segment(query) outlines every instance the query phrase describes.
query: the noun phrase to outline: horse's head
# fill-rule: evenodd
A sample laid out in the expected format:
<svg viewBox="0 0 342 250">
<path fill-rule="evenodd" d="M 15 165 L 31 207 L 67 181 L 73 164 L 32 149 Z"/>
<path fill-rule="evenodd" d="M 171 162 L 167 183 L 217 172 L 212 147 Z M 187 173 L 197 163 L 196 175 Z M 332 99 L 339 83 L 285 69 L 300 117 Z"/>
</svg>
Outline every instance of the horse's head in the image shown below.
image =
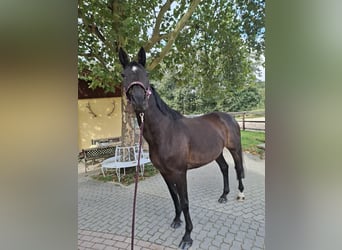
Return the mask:
<svg viewBox="0 0 342 250">
<path fill-rule="evenodd" d="M 128 56 L 124 50 L 120 47 L 119 54 L 119 58 L 121 63 L 123 67 L 122 78 L 123 76 L 123 85 L 126 96 L 128 100 L 133 106 L 135 111 L 139 113 L 143 112 L 147 109 L 148 105 L 148 101 L 151 94 L 151 89 L 149 81 L 148 74 L 145 69 L 146 59 L 146 54 L 143 48 L 140 49 L 138 55 L 138 62 L 130 62 Z"/>
</svg>

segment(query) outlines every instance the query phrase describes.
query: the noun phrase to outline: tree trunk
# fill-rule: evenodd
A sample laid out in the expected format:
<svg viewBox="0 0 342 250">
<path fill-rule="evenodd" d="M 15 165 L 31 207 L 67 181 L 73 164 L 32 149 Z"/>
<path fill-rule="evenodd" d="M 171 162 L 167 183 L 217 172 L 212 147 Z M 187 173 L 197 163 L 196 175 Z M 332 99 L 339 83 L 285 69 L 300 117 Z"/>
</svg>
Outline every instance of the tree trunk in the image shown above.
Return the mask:
<svg viewBox="0 0 342 250">
<path fill-rule="evenodd" d="M 127 101 L 123 87 L 121 87 L 122 98 L 121 99 L 122 115 L 122 119 L 121 140 L 122 146 L 131 146 L 135 144 L 134 122 L 135 116 L 131 106 L 127 102 Z M 120 47 L 125 47 L 125 40 L 123 36 L 119 31 L 118 27 L 120 26 L 122 21 L 118 13 L 123 14 L 120 1 L 116 0 L 112 0 L 108 3 L 112 5 L 112 28 L 116 37 L 114 44 L 116 48 L 116 53 L 118 53 Z"/>
</svg>

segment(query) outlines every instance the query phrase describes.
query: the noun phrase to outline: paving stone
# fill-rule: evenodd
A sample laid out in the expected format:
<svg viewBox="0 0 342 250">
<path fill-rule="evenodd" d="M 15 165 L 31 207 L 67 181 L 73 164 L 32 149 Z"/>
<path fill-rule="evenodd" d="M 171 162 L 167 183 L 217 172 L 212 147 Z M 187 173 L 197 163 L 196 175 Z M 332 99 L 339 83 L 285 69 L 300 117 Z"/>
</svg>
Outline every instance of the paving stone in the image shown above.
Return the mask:
<svg viewBox="0 0 342 250">
<path fill-rule="evenodd" d="M 255 239 L 257 233 L 258 232 L 254 229 L 249 228 L 247 231 L 246 236 L 246 238 L 253 239 Z"/>
<path fill-rule="evenodd" d="M 261 172 L 253 171 L 253 167 L 262 169 L 264 161 L 249 162 L 247 156 L 248 174 L 244 180 L 246 198 L 246 202 L 237 202 L 235 198 L 237 193 L 237 185 L 234 167 L 229 168 L 230 182 L 230 191 L 227 203 L 221 204 L 217 202 L 222 190 L 222 176 L 216 163 L 212 163 L 207 166 L 193 170 L 188 172 L 188 184 L 190 212 L 194 228 L 192 235 L 194 241 L 192 249 L 206 250 L 211 248 L 224 249 L 264 249 L 265 223 L 265 211 L 264 207 L 265 199 L 264 183 L 265 177 Z M 80 249 L 93 249 L 97 248 L 110 249 L 126 249 L 130 247 L 132 205 L 134 185 L 126 187 L 115 185 L 111 183 L 104 183 L 79 175 L 78 194 L 78 235 Z M 183 225 L 177 229 L 172 229 L 170 225 L 174 217 L 174 207 L 166 185 L 160 175 L 156 175 L 139 183 L 137 200 L 135 245 L 137 250 L 156 248 L 165 250 L 176 249 L 183 236 L 185 228 L 184 216 L 182 214 Z M 234 166 L 232 158 L 224 153 L 229 165 Z"/>
<path fill-rule="evenodd" d="M 208 249 L 211 245 L 211 241 L 203 241 L 198 245 L 203 249 Z"/>
<path fill-rule="evenodd" d="M 104 240 L 104 238 L 102 238 L 94 237 L 92 240 L 92 242 L 97 243 L 102 243 Z"/>
<path fill-rule="evenodd" d="M 139 240 L 135 243 L 135 245 L 143 247 L 148 247 L 152 244 L 150 243 L 145 241 Z"/>
<path fill-rule="evenodd" d="M 265 248 L 261 248 L 253 246 L 251 249 L 252 250 L 263 250 Z"/>
<path fill-rule="evenodd" d="M 103 244 L 112 246 L 113 244 L 114 246 L 115 242 L 114 240 L 105 239 L 103 242 Z"/>
<path fill-rule="evenodd" d="M 217 237 L 217 231 L 216 230 L 212 230 L 207 233 L 207 237 L 214 238 L 215 238 L 216 235 Z"/>
<path fill-rule="evenodd" d="M 241 250 L 242 246 L 242 243 L 237 241 L 233 241 L 232 246 L 231 244 L 230 250 Z"/>
<path fill-rule="evenodd" d="M 238 232 L 239 230 L 239 226 L 235 224 L 234 224 L 229 228 L 229 232 L 234 233 L 234 234 Z"/>
<path fill-rule="evenodd" d="M 106 250 L 118 250 L 120 249 L 112 246 L 107 246 L 103 249 Z M 135 249 L 136 249 L 136 248 L 135 247 Z M 137 250 L 138 250 L 138 249 L 137 248 Z"/>
<path fill-rule="evenodd" d="M 95 244 L 93 242 L 83 241 L 81 242 L 80 242 L 79 246 L 84 247 L 91 247 Z"/>
<path fill-rule="evenodd" d="M 245 238 L 245 233 L 241 231 L 238 231 L 235 236 L 235 240 L 238 241 L 242 242 Z"/>
<path fill-rule="evenodd" d="M 94 249 L 98 250 L 102 250 L 106 248 L 106 245 L 98 243 L 96 243 L 91 247 Z"/>
<path fill-rule="evenodd" d="M 124 248 L 125 249 L 130 245 L 128 243 L 124 242 L 117 242 L 116 241 L 115 246 L 119 248 Z"/>
<path fill-rule="evenodd" d="M 263 237 L 265 236 L 265 232 L 263 228 L 259 228 L 258 232 L 257 230 L 257 235 Z"/>
<path fill-rule="evenodd" d="M 90 241 L 95 238 L 92 236 L 87 235 L 83 235 L 80 239 L 81 240 L 86 241 Z"/>
<path fill-rule="evenodd" d="M 226 243 L 222 243 L 221 246 L 221 250 L 225 250 L 228 249 L 226 250 L 230 249 L 231 245 L 230 245 Z"/>
<path fill-rule="evenodd" d="M 246 240 L 245 238 L 242 244 L 242 249 L 245 250 L 249 250 L 253 247 L 254 241 L 246 238 Z"/>
<path fill-rule="evenodd" d="M 220 248 L 214 245 L 212 245 L 208 247 L 208 250 L 220 250 Z"/>
<path fill-rule="evenodd" d="M 217 244 L 221 244 L 223 242 L 224 238 L 223 236 L 216 235 L 214 239 L 214 242 L 217 242 Z"/>
<path fill-rule="evenodd" d="M 256 238 L 254 244 L 256 247 L 263 248 L 264 246 L 264 238 L 259 236 L 256 236 Z"/>
</svg>

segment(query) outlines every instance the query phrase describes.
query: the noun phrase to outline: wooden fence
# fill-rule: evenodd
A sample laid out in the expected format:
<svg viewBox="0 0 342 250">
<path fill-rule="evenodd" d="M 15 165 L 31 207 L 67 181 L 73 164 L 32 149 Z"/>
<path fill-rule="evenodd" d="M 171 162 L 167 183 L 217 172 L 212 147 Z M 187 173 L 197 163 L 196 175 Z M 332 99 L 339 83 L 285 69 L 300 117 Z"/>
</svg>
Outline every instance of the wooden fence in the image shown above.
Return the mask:
<svg viewBox="0 0 342 250">
<path fill-rule="evenodd" d="M 265 131 L 265 122 L 266 124 L 265 117 L 265 111 L 244 111 L 240 112 L 227 112 L 231 115 L 234 116 L 237 121 L 238 121 L 240 125 L 242 130 L 256 130 Z"/>
</svg>

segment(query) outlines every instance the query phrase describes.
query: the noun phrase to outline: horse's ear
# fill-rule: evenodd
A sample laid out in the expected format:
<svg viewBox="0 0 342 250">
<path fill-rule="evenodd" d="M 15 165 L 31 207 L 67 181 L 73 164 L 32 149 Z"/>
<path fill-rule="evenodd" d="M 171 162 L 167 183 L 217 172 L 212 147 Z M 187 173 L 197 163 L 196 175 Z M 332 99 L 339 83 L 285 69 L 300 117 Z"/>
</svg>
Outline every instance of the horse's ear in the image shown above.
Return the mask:
<svg viewBox="0 0 342 250">
<path fill-rule="evenodd" d="M 138 61 L 141 65 L 145 67 L 146 61 L 146 55 L 145 51 L 143 47 L 141 47 L 138 53 Z"/>
<path fill-rule="evenodd" d="M 119 52 L 119 59 L 121 63 L 124 68 L 129 64 L 129 61 L 128 56 L 124 50 L 120 47 Z"/>
</svg>

